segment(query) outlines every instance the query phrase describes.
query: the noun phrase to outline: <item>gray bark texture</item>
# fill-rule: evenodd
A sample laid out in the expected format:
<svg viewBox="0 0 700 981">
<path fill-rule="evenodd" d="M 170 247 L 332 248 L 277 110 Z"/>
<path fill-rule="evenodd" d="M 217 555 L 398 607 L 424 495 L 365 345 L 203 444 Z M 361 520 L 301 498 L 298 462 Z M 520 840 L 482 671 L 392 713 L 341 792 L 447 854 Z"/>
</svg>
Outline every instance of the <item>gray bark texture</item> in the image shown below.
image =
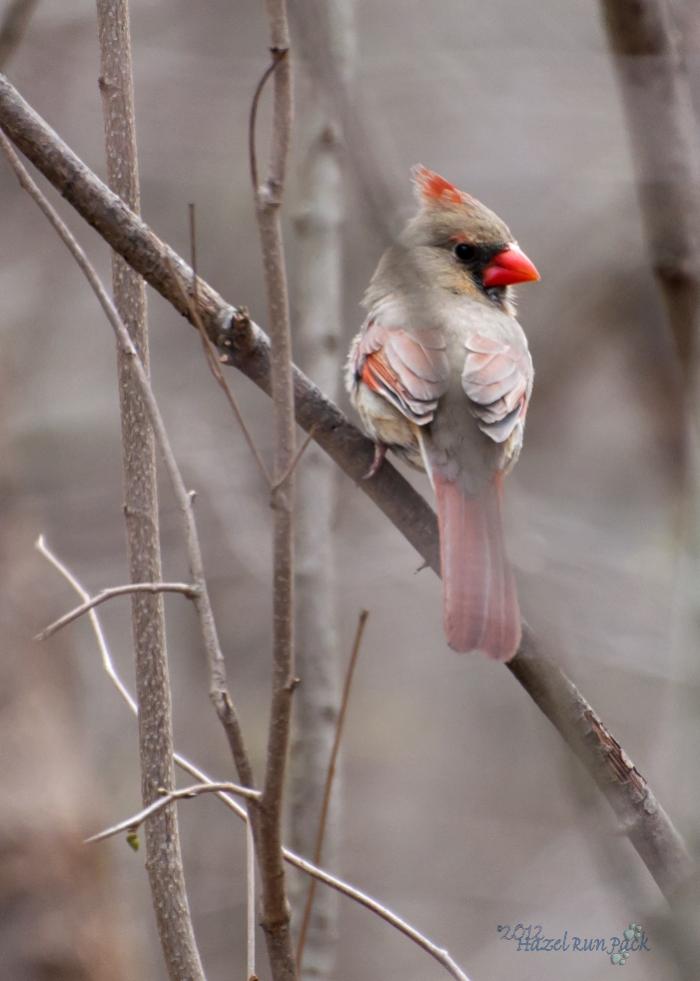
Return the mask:
<svg viewBox="0 0 700 981">
<path fill-rule="evenodd" d="M 272 129 L 267 177 L 261 187 L 253 187 L 262 253 L 264 280 L 271 334 L 270 373 L 274 420 L 275 444 L 271 501 L 274 517 L 273 540 L 273 630 L 272 685 L 265 772 L 260 807 L 255 809 L 252 825 L 261 877 L 262 905 L 261 923 L 265 934 L 273 981 L 295 981 L 297 974 L 292 942 L 282 846 L 283 802 L 290 740 L 292 697 L 295 684 L 294 645 L 294 462 L 296 437 L 288 292 L 280 216 L 292 128 L 292 82 L 286 0 L 266 0 L 270 50 L 274 61 Z"/>
<path fill-rule="evenodd" d="M 174 789 L 174 773 L 171 692 L 167 660 L 163 595 L 132 595 L 132 622 L 136 667 L 136 684 L 139 709 L 139 743 L 143 801 L 146 806 L 158 796 L 158 788 Z M 125 514 L 129 570 L 132 583 L 162 580 L 160 549 L 155 444 L 152 428 L 127 355 L 118 349 L 118 380 L 121 411 Z M 124 0 L 97 0 L 100 59 L 100 89 L 102 96 L 109 185 L 136 214 L 140 208 L 128 3 Z M 203 981 L 204 976 L 194 936 L 185 885 L 176 806 L 169 807 L 145 824 L 146 864 L 160 939 L 169 976 L 174 981 Z M 147 370 L 149 363 L 145 283 L 115 251 L 112 262 L 114 301 Z"/>
</svg>

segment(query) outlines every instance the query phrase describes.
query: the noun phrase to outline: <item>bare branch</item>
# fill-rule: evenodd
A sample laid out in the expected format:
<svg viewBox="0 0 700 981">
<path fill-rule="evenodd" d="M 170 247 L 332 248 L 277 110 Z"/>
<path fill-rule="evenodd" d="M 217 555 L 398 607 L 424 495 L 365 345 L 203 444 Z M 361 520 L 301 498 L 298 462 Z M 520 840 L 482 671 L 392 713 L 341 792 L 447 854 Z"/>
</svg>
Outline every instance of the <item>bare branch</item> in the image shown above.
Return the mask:
<svg viewBox="0 0 700 981">
<path fill-rule="evenodd" d="M 228 782 L 205 782 L 166 793 L 135 814 L 104 830 L 86 839 L 85 844 L 96 843 L 115 836 L 125 831 L 136 831 L 148 818 L 153 816 L 173 802 L 192 799 L 203 794 L 225 792 L 237 795 L 250 800 L 259 800 L 260 792 Z"/>
<path fill-rule="evenodd" d="M 87 614 L 95 634 L 104 669 L 106 673 L 129 708 L 134 716 L 138 716 L 138 706 L 119 676 L 114 667 L 99 619 L 94 610 L 90 609 Z M 48 547 L 43 536 L 41 534 L 34 545 L 37 549 L 66 580 L 83 600 L 85 602 L 89 602 L 90 596 L 71 572 Z M 198 778 L 197 773 L 192 775 Z"/>
<path fill-rule="evenodd" d="M 246 813 L 245 819 L 246 851 L 246 967 L 247 981 L 257 981 L 256 968 L 256 880 L 255 843 L 252 828 L 252 823 Z"/>
<path fill-rule="evenodd" d="M 347 709 L 352 682 L 366 624 L 369 614 L 368 610 L 363 610 L 359 616 L 353 647 L 345 678 L 333 745 L 326 775 L 323 798 L 314 852 L 314 864 L 320 865 L 331 793 Z M 311 879 L 298 939 L 296 959 L 299 973 L 301 973 L 307 932 L 314 900 L 316 880 Z"/>
<path fill-rule="evenodd" d="M 436 945 L 417 930 L 386 907 L 366 894 L 285 848 L 283 854 L 286 861 L 372 912 L 417 944 L 438 962 L 458 981 L 470 981 L 446 951 Z M 103 665 L 108 676 L 135 717 L 138 711 L 136 703 L 116 671 L 97 614 L 92 609 L 88 614 L 95 634 Z M 41 536 L 36 543 L 37 549 L 54 567 L 84 600 L 90 595 L 68 569 L 47 546 Z M 174 758 L 177 765 L 195 779 L 205 784 L 217 783 L 210 776 L 181 754 L 175 753 Z M 248 822 L 248 812 L 227 791 L 217 790 L 215 795 L 244 822 Z M 250 946 L 250 931 L 254 929 L 255 923 L 249 919 L 249 950 Z"/>
<path fill-rule="evenodd" d="M 285 849 L 284 851 L 285 859 L 301 870 L 310 875 L 371 911 L 411 940 L 424 950 L 446 969 L 451 976 L 461 981 L 470 981 L 466 975 L 445 949 L 439 947 L 387 907 L 384 906 L 362 891 L 340 880 L 297 855 Z"/>
<path fill-rule="evenodd" d="M 249 168 L 253 190 L 257 195 L 259 185 L 256 144 L 257 113 L 261 97 L 267 82 L 282 61 L 289 54 L 287 49 L 278 50 L 272 49 L 272 60 L 270 64 L 265 70 L 256 87 L 251 104 L 249 116 L 248 129 Z"/>
<path fill-rule="evenodd" d="M 692 873 L 694 866 L 683 841 L 646 781 L 625 751 L 610 733 L 597 714 L 573 684 L 554 663 L 539 652 L 530 627 L 524 623 L 523 639 L 518 654 L 507 667 L 557 729 L 572 750 L 584 765 L 615 812 L 622 832 L 627 835 L 664 895 L 671 902 Z"/>
<path fill-rule="evenodd" d="M 115 250 L 112 255 L 112 278 L 115 309 L 124 338 L 117 345 L 117 368 L 121 424 L 125 522 L 129 571 L 131 582 L 159 582 L 162 578 L 156 460 L 153 426 L 138 375 L 132 368 L 137 363 L 147 387 L 149 372 L 149 342 L 144 281 Z M 160 788 L 170 791 L 174 786 L 172 707 L 162 593 L 135 592 L 131 597 L 136 683 L 139 707 L 138 724 L 142 799 L 145 806 L 155 799 Z M 108 179 L 111 188 L 138 214 L 140 203 L 128 0 L 96 0 L 100 61 L 99 86 L 102 100 Z M 194 933 L 186 888 L 176 808 L 164 809 L 146 828 L 147 873 L 165 965 L 171 981 L 187 976 L 194 981 L 204 981 L 204 973 Z"/>
<path fill-rule="evenodd" d="M 193 272 L 79 160 L 25 102 L 7 80 L 0 75 L 0 124 L 15 143 L 75 208 L 156 289 L 184 315 L 188 314 L 166 265 L 171 261 L 187 281 Z M 314 439 L 350 478 L 358 482 L 358 490 L 369 497 L 421 555 L 429 567 L 439 574 L 439 555 L 435 514 L 421 496 L 388 461 L 371 481 L 361 481 L 373 458 L 373 446 L 299 369 L 294 368 L 296 421 L 306 430 L 316 426 Z M 642 793 L 613 776 L 613 787 L 600 787 L 625 828 L 631 813 L 637 817 L 636 849 L 668 899 L 690 876 L 694 868 L 676 828 L 659 805 L 652 818 L 645 810 L 646 793 L 654 798 L 648 785 Z M 208 285 L 201 281 L 199 313 L 210 337 L 228 346 L 230 362 L 269 394 L 269 341 L 260 327 L 227 303 Z M 548 691 L 552 708 L 561 703 L 563 714 L 571 710 L 568 693 L 577 690 L 561 669 L 541 652 L 531 630 L 525 624 L 523 645 L 508 667 L 533 700 L 540 705 L 542 691 Z M 590 723 L 575 714 L 571 721 L 576 739 L 552 710 L 552 721 L 569 744 L 580 746 L 580 757 L 595 780 L 601 768 L 600 744 L 589 745 Z M 649 847 L 639 847 L 639 840 L 646 837 Z"/>
<path fill-rule="evenodd" d="M 262 886 L 262 926 L 265 931 L 272 975 L 275 981 L 293 981 L 297 976 L 290 931 L 290 915 L 282 853 L 282 807 L 290 737 L 292 697 L 294 688 L 294 473 L 296 436 L 289 303 L 280 215 L 291 136 L 292 116 L 292 89 L 286 0 L 266 0 L 272 66 L 258 84 L 250 114 L 250 161 L 260 241 L 271 338 L 270 372 L 275 434 L 275 445 L 271 505 L 274 517 L 273 540 L 273 648 L 272 687 L 265 772 L 261 805 L 252 818 Z M 273 116 L 267 179 L 262 186 L 258 185 L 255 139 L 256 110 L 266 78 L 273 77 Z"/>
<path fill-rule="evenodd" d="M 0 27 L 0 70 L 4 69 L 21 43 L 33 14 L 38 4 L 38 0 L 10 0 Z"/>
<path fill-rule="evenodd" d="M 80 617 L 91 609 L 112 598 L 142 592 L 154 594 L 164 592 L 178 592 L 191 599 L 195 597 L 196 591 L 193 586 L 183 583 L 134 583 L 105 589 L 58 619 L 49 625 L 36 635 L 34 639 L 40 641 L 46 640 L 56 632 Z"/>
</svg>

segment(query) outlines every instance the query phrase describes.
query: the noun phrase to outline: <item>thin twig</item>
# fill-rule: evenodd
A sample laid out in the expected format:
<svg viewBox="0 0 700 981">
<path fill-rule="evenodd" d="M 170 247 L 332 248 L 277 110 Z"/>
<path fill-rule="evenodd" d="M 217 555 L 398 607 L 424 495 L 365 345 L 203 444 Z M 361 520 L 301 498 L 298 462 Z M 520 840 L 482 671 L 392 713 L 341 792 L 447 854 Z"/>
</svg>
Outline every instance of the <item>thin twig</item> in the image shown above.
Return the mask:
<svg viewBox="0 0 700 981">
<path fill-rule="evenodd" d="M 284 473 L 272 486 L 272 491 L 282 488 L 286 482 L 296 469 L 305 451 L 314 437 L 314 427 L 312 427 Z"/>
<path fill-rule="evenodd" d="M 142 363 L 125 327 L 97 274 L 72 234 L 26 171 L 3 132 L 0 130 L 0 146 L 14 169 L 22 186 L 37 204 L 69 250 L 85 275 L 112 327 L 120 347 L 130 358 L 132 369 L 140 387 L 145 406 L 181 512 L 193 587 L 196 593 L 193 600 L 199 619 L 210 671 L 210 695 L 227 735 L 241 782 L 250 787 L 254 787 L 253 772 L 236 712 L 227 687 L 225 663 L 220 646 L 204 572 L 201 550 L 191 500 L 178 466 L 154 395 Z"/>
<path fill-rule="evenodd" d="M 85 844 L 97 843 L 115 836 L 125 831 L 136 831 L 148 819 L 173 802 L 192 799 L 203 794 L 225 792 L 246 798 L 250 800 L 257 800 L 261 797 L 259 792 L 230 782 L 205 782 L 166 793 L 135 814 L 86 839 Z"/>
<path fill-rule="evenodd" d="M 314 865 L 320 865 L 332 787 L 335 774 L 337 761 L 354 673 L 369 612 L 364 609 L 359 615 L 354 642 L 345 678 L 333 744 L 327 770 L 322 804 L 314 851 Z M 306 937 L 315 895 L 316 879 L 311 879 L 298 938 L 296 958 L 298 971 L 301 976 Z"/>
<path fill-rule="evenodd" d="M 245 825 L 246 853 L 246 955 L 247 981 L 257 981 L 256 968 L 256 923 L 257 919 L 256 902 L 256 883 L 255 844 L 252 829 L 252 822 L 246 816 Z"/>
<path fill-rule="evenodd" d="M 0 75 L 0 126 L 83 218 L 185 317 L 191 316 L 169 272 L 168 261 L 189 281 L 193 271 L 79 159 L 24 100 L 6 78 Z M 371 481 L 360 481 L 373 459 L 374 446 L 297 367 L 294 368 L 296 422 L 307 431 L 316 425 L 315 440 L 357 486 L 358 491 L 369 497 L 438 575 L 439 555 L 436 518 L 430 506 L 388 460 Z M 660 888 L 669 898 L 692 874 L 694 866 L 673 823 L 660 807 L 651 818 L 645 810 L 645 795 L 612 777 L 612 788 L 602 781 L 598 784 L 624 828 L 634 819 L 639 833 L 635 846 Z M 201 280 L 199 286 L 201 319 L 210 337 L 228 349 L 230 362 L 269 395 L 270 387 L 270 342 L 263 330 Z M 526 629 L 527 641 L 508 666 L 526 692 L 538 705 L 541 689 L 548 688 L 552 705 L 560 704 L 563 713 L 570 710 L 567 692 L 574 686 L 557 664 L 543 654 L 532 632 Z M 589 723 L 576 713 L 570 721 L 581 740 L 580 757 L 594 780 L 601 769 L 601 752 L 595 739 L 588 743 Z M 562 727 L 555 712 L 551 719 L 567 743 L 572 745 L 571 729 Z M 639 838 L 646 838 L 647 847 L 639 848 Z"/>
<path fill-rule="evenodd" d="M 256 132 L 258 107 L 263 91 L 268 80 L 288 53 L 287 49 L 279 50 L 271 49 L 272 61 L 265 70 L 256 87 L 251 104 L 248 125 L 249 166 L 252 186 L 256 195 L 258 190 L 258 174 L 256 144 Z"/>
<path fill-rule="evenodd" d="M 38 4 L 38 0 L 11 0 L 6 10 L 0 28 L 0 71 L 5 67 L 21 43 L 33 14 Z"/>
<path fill-rule="evenodd" d="M 284 849 L 284 858 L 301 870 L 310 875 L 371 911 L 414 942 L 431 956 L 459 981 L 469 981 L 469 979 L 460 967 L 449 954 L 447 950 L 439 947 L 391 910 L 360 890 L 340 880 L 297 855 Z"/>
<path fill-rule="evenodd" d="M 222 371 L 218 353 L 211 341 L 205 329 L 199 312 L 197 248 L 196 225 L 196 211 L 194 203 L 188 204 L 191 264 L 192 272 L 192 296 L 188 294 L 180 282 L 172 266 L 173 275 L 182 291 L 200 335 L 210 369 L 215 379 L 224 392 L 262 475 L 268 485 L 271 486 L 272 480 L 261 454 L 246 423 L 240 406 Z"/>
<path fill-rule="evenodd" d="M 183 285 L 172 263 L 168 260 L 168 264 L 171 275 L 178 291 L 189 312 L 191 320 L 199 331 L 208 365 L 215 379 L 223 391 L 242 431 L 245 440 L 268 487 L 272 486 L 272 479 L 244 418 L 238 402 L 222 371 L 218 355 L 204 327 L 195 298 L 189 294 Z M 193 294 L 197 291 L 198 277 L 193 267 Z"/>
<path fill-rule="evenodd" d="M 353 886 L 321 869 L 292 851 L 285 848 L 283 854 L 285 861 L 374 913 L 419 946 L 445 968 L 451 976 L 459 981 L 470 981 L 446 950 L 439 947 L 388 908 Z M 88 615 L 95 634 L 103 666 L 108 676 L 135 717 L 138 711 L 136 703 L 116 671 L 97 613 L 92 609 Z M 83 586 L 48 547 L 41 536 L 35 544 L 38 550 L 84 600 L 90 596 Z M 183 771 L 202 783 L 215 783 L 210 776 L 181 754 L 175 752 L 174 760 Z M 217 791 L 216 796 L 244 822 L 248 822 L 247 810 L 225 791 Z"/>
<path fill-rule="evenodd" d="M 155 594 L 165 592 L 178 592 L 191 599 L 196 596 L 196 589 L 191 585 L 184 583 L 157 583 L 136 583 L 107 588 L 53 622 L 37 634 L 34 639 L 38 641 L 42 641 L 47 639 L 65 626 L 71 623 L 96 606 L 110 599 L 139 592 Z"/>
<path fill-rule="evenodd" d="M 119 676 L 114 666 L 99 619 L 94 610 L 90 609 L 88 613 L 88 618 L 95 634 L 104 670 L 131 711 L 136 717 L 138 714 L 138 706 Z M 63 577 L 86 603 L 90 601 L 90 595 L 67 567 L 58 558 L 47 545 L 43 535 L 39 535 L 35 545 L 37 549 Z M 191 774 L 197 778 L 198 774 Z"/>
</svg>

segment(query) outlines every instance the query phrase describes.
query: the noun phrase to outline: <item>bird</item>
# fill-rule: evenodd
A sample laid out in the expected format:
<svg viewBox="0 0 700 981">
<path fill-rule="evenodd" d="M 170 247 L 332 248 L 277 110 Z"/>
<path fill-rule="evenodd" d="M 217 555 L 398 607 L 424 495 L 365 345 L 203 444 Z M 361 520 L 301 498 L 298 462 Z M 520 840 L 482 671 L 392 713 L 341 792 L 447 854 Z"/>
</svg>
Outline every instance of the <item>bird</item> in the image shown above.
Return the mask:
<svg viewBox="0 0 700 981">
<path fill-rule="evenodd" d="M 365 432 L 375 443 L 374 459 L 365 479 L 374 478 L 388 449 L 428 476 L 435 492 L 440 543 L 444 629 L 449 646 L 457 652 L 480 652 L 503 663 L 515 656 L 521 640 L 521 618 L 513 572 L 505 551 L 501 512 L 504 480 L 520 456 L 534 373 L 526 336 L 516 318 L 512 286 L 541 279 L 538 270 L 516 242 L 506 224 L 489 208 L 430 169 L 419 164 L 411 170 L 418 210 L 381 258 L 363 299 L 366 317 L 351 345 L 345 375 L 346 386 Z"/>
</svg>

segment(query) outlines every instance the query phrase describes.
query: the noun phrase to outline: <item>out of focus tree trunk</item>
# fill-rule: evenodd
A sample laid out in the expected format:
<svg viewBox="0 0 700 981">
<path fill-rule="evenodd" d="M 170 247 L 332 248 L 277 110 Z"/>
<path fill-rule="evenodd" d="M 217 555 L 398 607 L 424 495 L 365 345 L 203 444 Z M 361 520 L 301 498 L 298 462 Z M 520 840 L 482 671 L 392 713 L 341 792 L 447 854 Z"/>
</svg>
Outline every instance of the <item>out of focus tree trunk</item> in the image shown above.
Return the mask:
<svg viewBox="0 0 700 981">
<path fill-rule="evenodd" d="M 679 588 L 681 595 L 681 645 L 684 650 L 696 650 L 700 629 L 700 469 L 698 445 L 700 406 L 700 165 L 700 138 L 691 92 L 690 78 L 674 15 L 685 8 L 687 26 L 698 23 L 698 16 L 690 7 L 673 9 L 658 0 L 602 0 L 601 6 L 624 103 L 636 173 L 638 196 L 647 236 L 650 259 L 674 339 L 680 371 L 677 384 L 683 388 L 685 415 L 676 420 L 679 427 L 686 427 L 687 457 L 679 510 L 678 535 L 681 558 Z"/>
<path fill-rule="evenodd" d="M 0 12 L 0 70 L 4 70 L 21 43 L 33 14 L 38 4 L 38 0 L 11 0 Z"/>
<path fill-rule="evenodd" d="M 691 84 L 691 96 L 698 125 L 700 125 L 700 4 L 695 0 L 675 0 L 674 5 L 678 27 L 679 44 L 685 61 Z"/>
<path fill-rule="evenodd" d="M 700 7 L 695 0 L 675 0 L 674 5 L 676 9 L 681 44 L 686 54 L 692 57 L 700 56 Z"/>
<path fill-rule="evenodd" d="M 700 205 L 697 194 L 700 177 L 700 146 L 687 69 L 669 8 L 658 0 L 602 0 L 601 5 L 625 107 L 637 179 L 638 194 L 649 245 L 649 256 L 662 296 L 678 354 L 687 396 L 692 399 L 695 395 L 700 327 Z"/>
<path fill-rule="evenodd" d="M 338 644 L 334 536 L 333 527 L 336 503 L 337 471 L 318 445 L 312 443 L 306 452 L 298 473 L 297 667 L 301 682 L 296 694 L 294 739 L 290 788 L 290 846 L 308 858 L 314 857 L 325 783 L 338 715 L 340 692 L 340 661 Z M 344 217 L 342 141 L 338 117 L 311 74 L 311 103 L 299 121 L 304 151 L 301 162 L 301 191 L 294 221 L 297 263 L 296 314 L 295 336 L 300 342 L 303 367 L 329 397 L 336 401 L 341 381 L 339 331 L 343 316 L 343 264 L 342 237 Z M 302 979 L 329 979 L 334 978 L 338 924 L 338 895 L 330 889 L 316 890 L 304 942 Z M 320 36 L 345 78 L 348 71 L 352 45 L 351 0 L 334 0 L 313 13 Z M 338 835 L 339 785 L 336 777 L 324 838 L 323 863 L 334 869 Z M 293 896 L 297 930 L 301 928 L 310 882 L 295 876 Z M 305 3 L 300 5 L 299 14 L 308 14 Z"/>
<path fill-rule="evenodd" d="M 698 98 L 693 96 L 688 58 L 694 50 L 700 50 L 700 14 L 696 0 L 682 0 L 670 5 L 660 0 L 603 0 L 602 8 L 625 107 L 636 172 L 638 196 L 647 234 L 649 256 L 675 343 L 685 412 L 680 412 L 675 424 L 685 429 L 686 454 L 679 496 L 677 528 L 678 565 L 673 630 L 674 647 L 683 662 L 683 676 L 698 681 L 697 652 L 700 630 L 700 201 L 700 136 L 698 130 Z M 696 871 L 694 880 L 682 890 L 686 901 L 675 904 L 672 918 L 658 920 L 656 932 L 671 954 L 684 981 L 696 976 L 700 881 Z M 687 731 L 676 755 L 688 762 L 697 758 L 700 734 L 696 704 L 695 725 Z M 679 712 L 687 711 L 685 694 Z"/>
<path fill-rule="evenodd" d="M 313 858 L 327 770 L 338 712 L 340 670 L 336 610 L 335 552 L 332 531 L 337 481 L 335 469 L 318 445 L 310 444 L 298 473 L 298 530 L 299 554 L 297 573 L 297 669 L 301 682 L 296 694 L 294 736 L 290 788 L 290 847 L 304 856 Z M 338 385 L 338 340 L 336 332 L 340 308 L 340 174 L 337 131 L 319 112 L 305 154 L 303 210 L 295 219 L 299 263 L 298 335 L 304 340 L 304 366 L 326 394 L 335 399 Z M 321 890 L 315 901 L 306 944 L 303 978 L 328 978 L 332 976 L 337 922 L 337 896 L 331 890 Z M 327 824 L 325 858 L 331 869 L 336 846 L 337 785 Z M 304 878 L 295 883 L 294 909 L 301 915 L 310 882 Z"/>
</svg>

